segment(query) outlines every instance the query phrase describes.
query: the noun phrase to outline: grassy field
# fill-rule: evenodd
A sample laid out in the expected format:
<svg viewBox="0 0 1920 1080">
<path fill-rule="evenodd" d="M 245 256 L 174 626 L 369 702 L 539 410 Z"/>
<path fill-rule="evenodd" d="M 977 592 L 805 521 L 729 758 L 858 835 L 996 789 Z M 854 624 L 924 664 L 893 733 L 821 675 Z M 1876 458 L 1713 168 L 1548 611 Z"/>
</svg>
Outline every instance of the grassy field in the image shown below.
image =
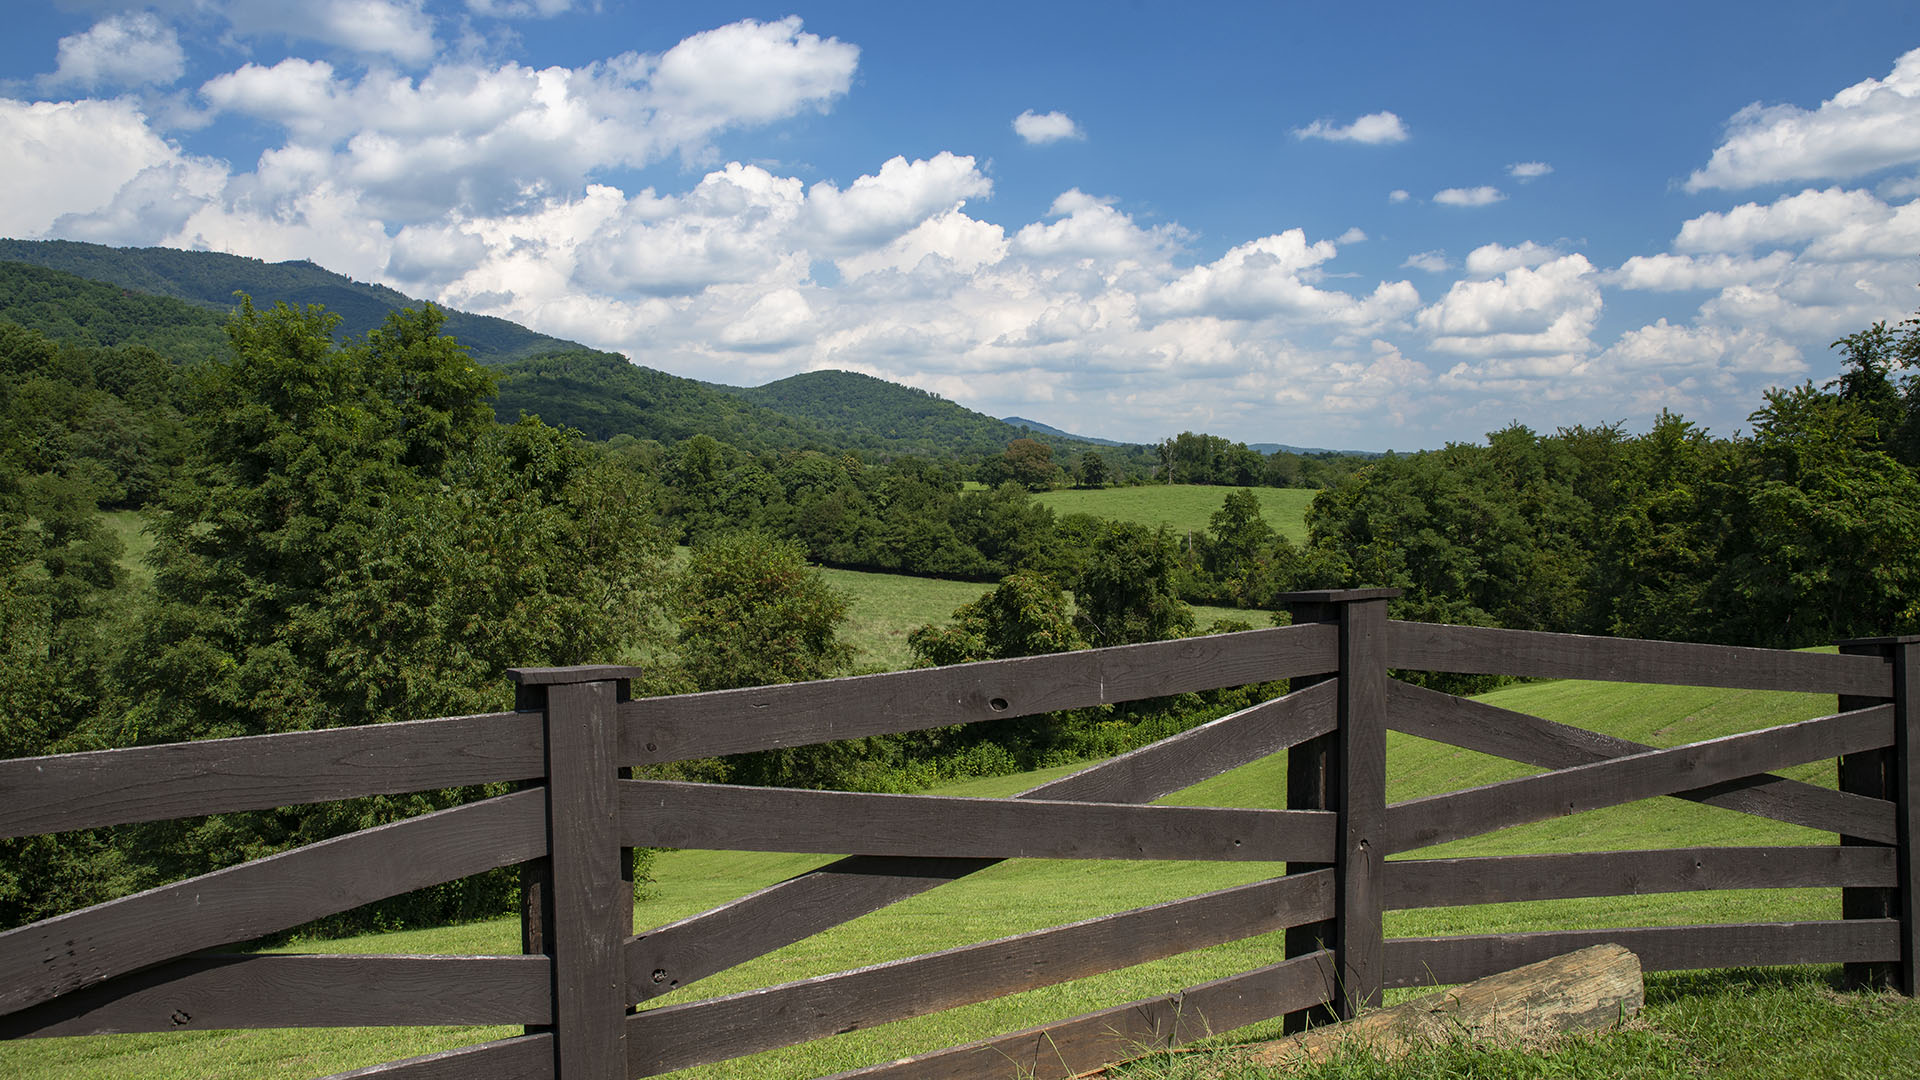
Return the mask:
<svg viewBox="0 0 1920 1080">
<path fill-rule="evenodd" d="M 987 584 L 828 568 L 820 569 L 829 584 L 849 598 L 849 612 L 840 634 L 855 650 L 853 670 L 861 672 L 900 670 L 911 666 L 912 660 L 906 637 L 920 625 L 950 622 L 954 611 L 994 587 Z M 1196 605 L 1192 606 L 1197 627 L 1202 629 L 1219 620 L 1239 620 L 1254 628 L 1269 626 L 1270 612 Z"/>
<path fill-rule="evenodd" d="M 1066 922 L 1270 876 L 1278 866 L 1225 863 L 1162 864 L 1018 860 L 999 865 L 681 990 L 660 1003 L 729 993 Z M 228 1032 L 0 1043 L 0 1075 L 38 1078 L 307 1076 L 497 1036 L 500 1029 L 375 1029 L 326 1032 Z M 1282 953 L 1275 934 L 915 1020 L 676 1075 L 699 1077 L 779 1078 L 813 1076 L 1160 993 L 1270 962 Z M 1551 682 L 1510 687 L 1486 696 L 1493 703 L 1659 745 L 1671 745 L 1830 712 L 1831 696 Z M 1752 890 L 1493 905 L 1390 913 L 1387 932 L 1394 936 L 1707 921 L 1770 921 L 1837 917 L 1835 890 Z M 1422 855 L 1631 848 L 1706 843 L 1735 845 L 1831 842 L 1819 833 L 1676 800 L 1664 799 L 1526 826 L 1428 851 Z M 1826 994 L 1802 975 L 1766 976 L 1759 985 L 1779 988 L 1771 999 L 1730 977 L 1660 976 L 1653 979 L 1651 1023 L 1684 1028 L 1716 1010 L 1730 1010 L 1734 1024 L 1762 1025 L 1762 1015 L 1740 1011 L 1749 999 L 1799 1002 L 1809 1026 L 1828 1011 L 1857 1018 L 1810 1043 L 1799 1039 L 1795 1061 L 1850 1061 L 1891 1039 L 1913 1040 L 1920 1014 L 1912 1002 Z M 677 850 L 657 858 L 653 896 L 636 907 L 636 926 L 660 926 L 825 862 L 810 856 Z M 1394 735 L 1389 751 L 1391 797 L 1397 800 L 1526 773 L 1523 767 L 1421 740 Z M 501 954 L 517 950 L 518 923 L 502 919 L 449 929 L 300 944 L 293 951 Z M 1284 805 L 1284 759 L 1275 755 L 1168 797 L 1170 803 L 1276 807 Z M 1066 770 L 1052 773 L 974 781 L 943 789 L 952 795 L 1006 795 Z M 1831 765 L 1788 771 L 1812 782 L 1831 783 Z M 1712 1052 L 1730 1062 L 1749 1052 L 1737 1038 Z M 1610 1069 L 1553 1073 L 1499 1072 L 1472 1075 L 1617 1075 Z M 1777 1075 L 1888 1075 L 1864 1069 Z"/>
<path fill-rule="evenodd" d="M 1135 487 L 1119 487 L 1096 490 L 1058 490 L 1037 494 L 1035 500 L 1053 509 L 1056 514 L 1085 513 L 1116 520 L 1134 521 L 1154 528 L 1164 524 L 1177 532 L 1206 530 L 1210 517 L 1234 488 L 1202 485 L 1150 485 Z M 1305 514 L 1317 490 L 1279 488 L 1251 488 L 1261 502 L 1263 519 L 1297 546 L 1307 541 Z"/>
</svg>

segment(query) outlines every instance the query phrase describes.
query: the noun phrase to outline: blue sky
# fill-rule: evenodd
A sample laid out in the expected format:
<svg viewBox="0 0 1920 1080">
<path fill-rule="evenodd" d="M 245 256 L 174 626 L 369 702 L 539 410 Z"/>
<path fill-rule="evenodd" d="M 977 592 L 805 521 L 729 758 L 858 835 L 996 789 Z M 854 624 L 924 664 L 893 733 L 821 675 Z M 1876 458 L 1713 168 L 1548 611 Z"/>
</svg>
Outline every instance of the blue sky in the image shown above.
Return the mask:
<svg viewBox="0 0 1920 1080">
<path fill-rule="evenodd" d="M 1235 5 L 977 3 L 744 5 L 555 0 L 172 0 L 148 5 L 71 1 L 15 7 L 0 57 L 0 138 L 12 151 L 0 235 L 218 249 L 272 260 L 302 258 L 454 307 L 510 318 L 680 375 L 750 385 L 817 368 L 847 368 L 926 388 L 992 415 L 1018 414 L 1087 434 L 1142 441 L 1197 429 L 1251 442 L 1404 450 L 1473 439 L 1504 425 L 1644 424 L 1665 407 L 1723 434 L 1741 427 L 1767 387 L 1832 377 L 1834 338 L 1920 309 L 1920 13 L 1913 3 Z"/>
</svg>

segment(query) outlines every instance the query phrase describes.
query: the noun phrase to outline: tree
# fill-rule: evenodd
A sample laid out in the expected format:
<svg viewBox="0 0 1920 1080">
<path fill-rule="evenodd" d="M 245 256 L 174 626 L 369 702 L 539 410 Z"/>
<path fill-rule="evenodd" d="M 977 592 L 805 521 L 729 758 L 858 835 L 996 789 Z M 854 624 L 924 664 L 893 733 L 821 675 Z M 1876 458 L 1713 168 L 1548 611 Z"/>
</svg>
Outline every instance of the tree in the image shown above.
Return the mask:
<svg viewBox="0 0 1920 1080">
<path fill-rule="evenodd" d="M 1007 478 L 1031 491 L 1044 491 L 1051 487 L 1059 471 L 1052 460 L 1052 449 L 1045 444 L 1031 438 L 1018 438 L 1009 443 L 1003 455 Z"/>
<path fill-rule="evenodd" d="M 1084 489 L 1097 489 L 1102 487 L 1109 481 L 1110 471 L 1104 458 L 1097 451 L 1089 450 L 1083 453 L 1078 464 L 1077 473 L 1078 486 Z"/>
<path fill-rule="evenodd" d="M 1072 621 L 1071 603 L 1062 589 L 1050 577 L 1031 571 L 1018 571 L 1002 579 L 994 589 L 954 611 L 951 621 L 945 626 L 924 625 L 909 634 L 909 646 L 918 665 L 941 665 L 1047 654 L 1085 647 L 1085 642 Z"/>
<path fill-rule="evenodd" d="M 205 366 L 182 479 L 170 489 L 156 524 L 155 597 L 122 667 L 134 696 L 126 732 L 140 742 L 313 729 L 501 708 L 507 702 L 504 668 L 614 660 L 639 640 L 664 548 L 651 523 L 656 507 L 636 476 L 615 470 L 574 435 L 527 419 L 503 429 L 487 404 L 493 382 L 441 328 L 436 309 L 397 312 L 364 340 L 338 345 L 330 337 L 337 321 L 318 307 L 260 311 L 244 300 L 229 326 L 233 359 Z M 145 826 L 140 842 L 166 876 L 179 876 L 472 799 L 485 791 L 462 789 Z M 512 896 L 512 875 L 495 873 L 394 902 L 377 917 L 410 921 L 479 915 L 496 909 Z"/>
<path fill-rule="evenodd" d="M 817 570 L 807 565 L 804 550 L 796 543 L 749 532 L 722 535 L 693 548 L 671 601 L 680 623 L 678 635 L 682 663 L 695 687 L 701 691 L 819 679 L 836 674 L 851 660 L 851 648 L 838 638 L 838 628 L 847 612 L 847 600 L 830 588 Z"/>
<path fill-rule="evenodd" d="M 1194 626 L 1192 612 L 1178 596 L 1175 581 L 1178 557 L 1171 535 L 1163 528 L 1154 532 L 1135 522 L 1112 522 L 1099 534 L 1073 587 L 1085 638 L 1096 647 L 1162 640 L 1192 633 Z"/>
</svg>

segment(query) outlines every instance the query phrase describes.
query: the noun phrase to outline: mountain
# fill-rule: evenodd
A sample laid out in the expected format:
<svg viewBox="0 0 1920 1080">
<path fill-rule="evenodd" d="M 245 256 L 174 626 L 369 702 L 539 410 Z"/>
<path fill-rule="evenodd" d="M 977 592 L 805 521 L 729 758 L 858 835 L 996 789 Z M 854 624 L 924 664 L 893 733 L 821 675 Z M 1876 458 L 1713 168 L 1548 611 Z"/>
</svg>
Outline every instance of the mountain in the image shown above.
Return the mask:
<svg viewBox="0 0 1920 1080">
<path fill-rule="evenodd" d="M 90 346 L 144 345 L 177 362 L 189 363 L 218 355 L 226 346 L 225 315 L 172 297 L 150 295 L 41 266 L 17 262 L 0 262 L 0 318 L 38 332 L 51 340 Z"/>
<path fill-rule="evenodd" d="M 746 388 L 709 384 L 712 389 L 795 418 L 805 420 L 840 436 L 847 446 L 875 451 L 949 457 L 997 454 L 1021 434 L 1019 429 L 925 391 L 854 372 L 827 370 L 800 374 L 757 387 Z"/>
<path fill-rule="evenodd" d="M 1138 444 L 1127 444 L 1118 441 L 1073 434 L 1038 421 L 1016 416 L 1002 417 L 1002 422 L 1017 428 L 1025 428 L 1035 434 L 1048 435 L 1063 439 L 1097 446 L 1118 447 Z"/>
<path fill-rule="evenodd" d="M 713 386 L 630 363 L 618 354 L 576 350 L 524 358 L 500 368 L 496 413 L 503 422 L 513 422 L 523 410 L 550 423 L 576 428 L 591 438 L 603 440 L 622 434 L 669 444 L 703 433 L 748 451 L 800 449 L 838 450 L 846 447 L 842 439 L 813 422 L 759 406 Z"/>
<path fill-rule="evenodd" d="M 260 308 L 282 301 L 295 306 L 318 303 L 342 318 L 341 333 L 359 337 L 380 325 L 389 312 L 422 303 L 388 287 L 356 281 L 303 260 L 274 263 L 222 253 L 161 248 L 116 248 L 82 242 L 0 239 L 0 261 L 27 263 L 151 295 L 176 298 L 223 315 L 233 308 L 235 291 L 247 293 Z M 445 331 L 468 347 L 474 358 L 490 365 L 538 354 L 587 348 L 577 343 L 538 333 L 507 320 L 446 309 Z"/>
<path fill-rule="evenodd" d="M 813 449 L 956 459 L 998 454 L 1024 430 L 918 389 L 847 371 L 815 371 L 749 389 L 704 383 L 629 363 L 624 357 L 529 330 L 507 320 L 448 311 L 444 330 L 500 375 L 496 414 L 509 423 L 524 411 L 602 440 L 623 434 L 670 444 L 702 432 L 749 451 Z M 389 312 L 421 303 L 387 287 L 355 281 L 305 261 L 272 263 L 221 253 L 160 248 L 126 249 L 77 242 L 0 239 L 0 315 L 59 340 L 106 345 L 138 341 L 182 362 L 219 354 L 235 292 L 246 292 L 257 306 L 319 304 L 342 318 L 341 337 L 360 336 L 380 325 Z M 1029 421 L 1025 433 L 1051 446 L 1061 462 L 1096 446 L 1146 467 L 1149 448 L 1081 438 Z"/>
<path fill-rule="evenodd" d="M 1264 455 L 1270 455 L 1277 452 L 1285 452 L 1303 456 L 1335 456 L 1365 458 L 1375 458 L 1383 456 L 1383 452 L 1356 450 L 1335 450 L 1331 449 L 1302 447 L 1276 443 L 1248 444 L 1249 448 Z"/>
</svg>

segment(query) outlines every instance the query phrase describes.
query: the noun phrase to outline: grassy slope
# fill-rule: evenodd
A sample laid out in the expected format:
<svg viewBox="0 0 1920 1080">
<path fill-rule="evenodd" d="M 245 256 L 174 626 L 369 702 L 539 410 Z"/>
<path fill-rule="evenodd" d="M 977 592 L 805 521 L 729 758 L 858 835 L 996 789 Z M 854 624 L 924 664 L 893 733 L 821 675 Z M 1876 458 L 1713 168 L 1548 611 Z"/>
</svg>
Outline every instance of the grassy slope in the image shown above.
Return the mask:
<svg viewBox="0 0 1920 1080">
<path fill-rule="evenodd" d="M 1052 508 L 1056 514 L 1086 513 L 1101 517 L 1138 522 L 1153 527 L 1165 524 L 1177 532 L 1206 530 L 1210 517 L 1234 488 L 1202 485 L 1150 485 L 1135 487 L 1118 487 L 1095 490 L 1058 490 L 1036 494 L 1035 500 Z M 1297 546 L 1306 543 L 1305 511 L 1318 491 L 1307 489 L 1254 488 L 1268 523 Z"/>
<path fill-rule="evenodd" d="M 900 670 L 913 665 L 906 638 L 915 629 L 924 624 L 944 624 L 951 619 L 954 611 L 994 587 L 986 584 L 829 568 L 820 568 L 827 582 L 849 598 L 849 613 L 840 635 L 856 649 L 852 669 L 857 672 Z M 1204 629 L 1215 621 L 1229 619 L 1243 621 L 1255 629 L 1269 624 L 1269 612 L 1196 605 L 1192 607 L 1197 627 Z"/>
<path fill-rule="evenodd" d="M 731 992 L 1097 915 L 1260 878 L 1277 868 L 1263 865 L 1086 863 L 1028 860 L 1006 863 L 682 990 L 666 1002 Z M 426 1031 L 242 1032 L 0 1044 L 0 1073 L 25 1077 L 190 1076 L 303 1076 L 498 1035 L 501 1028 Z M 700 1077 L 809 1076 L 1154 994 L 1265 963 L 1280 955 L 1280 942 L 1268 936 L 917 1020 L 688 1073 Z M 1832 698 L 1809 695 L 1551 682 L 1511 687 L 1487 696 L 1493 703 L 1666 746 L 1815 715 L 1832 709 Z M 1838 912 L 1833 890 L 1756 890 L 1468 907 L 1390 914 L 1390 935 L 1690 922 L 1830 918 Z M 1638 806 L 1563 818 L 1448 846 L 1447 854 L 1625 848 L 1690 844 L 1822 843 L 1817 833 L 1673 800 L 1658 800 Z M 656 865 L 657 895 L 637 908 L 637 926 L 661 925 L 817 865 L 815 857 L 688 851 L 663 854 Z M 1389 757 L 1392 798 L 1400 799 L 1525 773 L 1521 767 L 1416 739 L 1394 736 Z M 517 923 L 499 920 L 465 927 L 302 945 L 327 951 L 479 953 L 516 951 Z M 1166 800 L 1182 804 L 1284 806 L 1284 762 L 1279 756 L 1245 766 Z M 1044 775 L 974 781 L 948 789 L 957 795 L 1004 795 L 1032 785 Z M 1811 781 L 1830 782 L 1831 766 L 1789 771 Z"/>
</svg>

